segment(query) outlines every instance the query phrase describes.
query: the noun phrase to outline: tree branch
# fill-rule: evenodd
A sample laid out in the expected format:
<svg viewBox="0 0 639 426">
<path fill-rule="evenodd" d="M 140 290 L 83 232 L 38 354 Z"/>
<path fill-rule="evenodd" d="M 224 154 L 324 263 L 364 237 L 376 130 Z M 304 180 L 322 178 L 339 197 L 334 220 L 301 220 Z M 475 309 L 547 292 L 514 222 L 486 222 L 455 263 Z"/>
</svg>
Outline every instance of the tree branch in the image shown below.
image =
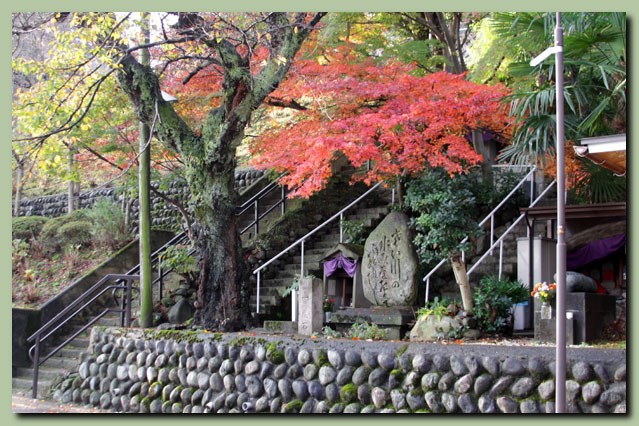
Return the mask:
<svg viewBox="0 0 639 426">
<path fill-rule="evenodd" d="M 287 100 L 271 96 L 268 96 L 264 101 L 265 104 L 270 106 L 286 108 L 289 108 L 302 111 L 307 110 L 308 108 L 300 104 L 295 100 Z"/>
</svg>

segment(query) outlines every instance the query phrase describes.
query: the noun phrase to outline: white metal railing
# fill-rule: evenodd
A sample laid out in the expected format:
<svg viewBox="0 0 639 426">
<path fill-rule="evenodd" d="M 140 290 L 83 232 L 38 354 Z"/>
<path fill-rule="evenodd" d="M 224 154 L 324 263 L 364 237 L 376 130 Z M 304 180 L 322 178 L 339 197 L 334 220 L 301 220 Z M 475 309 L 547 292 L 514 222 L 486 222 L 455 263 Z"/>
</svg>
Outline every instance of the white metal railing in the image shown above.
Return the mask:
<svg viewBox="0 0 639 426">
<path fill-rule="evenodd" d="M 538 197 L 534 196 L 534 187 L 535 183 L 534 174 L 537 170 L 537 166 L 518 166 L 498 165 L 493 168 L 526 168 L 530 167 L 531 169 L 498 205 L 489 213 L 485 217 L 478 225 L 481 229 L 489 219 L 490 221 L 490 247 L 482 257 L 467 272 L 467 276 L 490 254 L 491 256 L 496 245 L 500 243 L 499 276 L 501 277 L 503 254 L 502 249 L 504 237 L 509 234 L 515 226 L 522 219 L 523 215 L 518 218 L 514 224 L 510 227 L 495 242 L 495 230 L 494 221 L 495 215 L 512 196 L 530 179 L 530 203 L 528 207 L 533 207 L 547 192 L 555 183 L 555 181 L 551 182 Z M 439 268 L 445 264 L 447 259 L 443 258 L 422 280 L 426 283 L 425 302 L 427 302 L 429 296 L 430 278 Z M 468 241 L 468 236 L 461 241 L 462 244 Z M 465 253 L 462 251 L 462 259 L 465 260 Z"/>
<path fill-rule="evenodd" d="M 340 219 L 340 243 L 343 242 L 343 227 L 344 213 L 369 195 L 384 182 L 379 182 L 367 190 L 367 191 L 331 217 L 283 250 L 272 258 L 253 271 L 257 276 L 256 299 L 256 313 L 260 313 L 260 297 L 261 275 L 261 271 L 276 260 L 300 244 L 301 254 L 301 267 L 300 265 L 301 276 L 304 276 L 304 257 L 305 249 L 304 245 L 306 240 L 324 227 L 338 218 Z M 294 289 L 291 294 L 292 296 L 292 321 L 296 321 L 297 314 L 296 309 L 296 299 L 297 293 Z"/>
<path fill-rule="evenodd" d="M 519 223 L 526 215 L 524 212 L 518 218 L 491 246 L 484 254 L 472 267 L 468 269 L 467 276 L 469 276 L 476 268 L 488 255 L 492 254 L 493 249 L 499 244 L 500 256 L 499 269 L 499 273 L 498 275 L 501 279 L 502 271 L 503 249 L 503 240 Z M 530 204 L 529 208 L 533 208 L 549 190 L 557 183 L 554 179 L 544 190 L 540 195 L 534 202 Z"/>
</svg>

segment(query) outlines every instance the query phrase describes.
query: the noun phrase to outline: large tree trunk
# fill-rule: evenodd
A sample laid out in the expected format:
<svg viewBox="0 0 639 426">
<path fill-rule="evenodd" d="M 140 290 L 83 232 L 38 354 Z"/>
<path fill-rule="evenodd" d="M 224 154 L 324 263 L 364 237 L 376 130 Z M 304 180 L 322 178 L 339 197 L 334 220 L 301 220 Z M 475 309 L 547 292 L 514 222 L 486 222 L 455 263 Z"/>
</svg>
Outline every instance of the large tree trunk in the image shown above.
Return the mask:
<svg viewBox="0 0 639 426">
<path fill-rule="evenodd" d="M 468 279 L 465 262 L 464 263 L 460 257 L 454 257 L 450 259 L 450 260 L 456 281 L 460 289 L 460 295 L 461 293 L 463 307 L 466 312 L 471 312 L 474 306 L 473 301 L 473 296 L 471 287 Z"/>
<path fill-rule="evenodd" d="M 195 323 L 210 328 L 228 330 L 235 330 L 249 326 L 251 319 L 249 301 L 248 268 L 244 261 L 241 249 L 241 242 L 237 227 L 236 209 L 239 198 L 235 185 L 236 148 L 244 135 L 244 125 L 226 126 L 220 123 L 228 124 L 229 120 L 221 109 L 217 114 L 211 114 L 203 130 L 201 139 L 192 144 L 186 144 L 183 151 L 186 168 L 186 177 L 192 195 L 190 201 L 195 223 L 195 240 L 201 268 L 198 280 L 197 309 Z M 203 146 L 206 151 L 217 153 L 203 161 L 199 153 Z"/>
<path fill-rule="evenodd" d="M 237 229 L 237 219 L 235 213 L 236 199 L 234 185 L 234 169 L 223 175 L 209 176 L 199 182 L 204 185 L 197 189 L 201 201 L 197 208 L 199 212 L 196 229 L 196 241 L 201 267 L 198 283 L 196 323 L 211 328 L 229 331 L 240 329 L 250 325 L 251 318 L 249 302 L 249 289 L 247 283 L 247 269 L 242 255 L 240 238 Z"/>
</svg>

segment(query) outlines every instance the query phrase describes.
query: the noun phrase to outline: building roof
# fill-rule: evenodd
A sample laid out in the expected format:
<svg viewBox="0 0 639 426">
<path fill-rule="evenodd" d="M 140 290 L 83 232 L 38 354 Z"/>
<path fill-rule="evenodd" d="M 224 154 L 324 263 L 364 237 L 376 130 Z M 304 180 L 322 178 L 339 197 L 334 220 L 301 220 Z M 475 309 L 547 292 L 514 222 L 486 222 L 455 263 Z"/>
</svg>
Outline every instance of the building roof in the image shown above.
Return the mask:
<svg viewBox="0 0 639 426">
<path fill-rule="evenodd" d="M 586 138 L 581 140 L 581 146 L 575 146 L 574 148 L 577 155 L 588 158 L 595 163 L 609 169 L 615 173 L 621 175 L 625 175 L 626 171 L 626 134 L 613 135 L 600 137 Z"/>
</svg>

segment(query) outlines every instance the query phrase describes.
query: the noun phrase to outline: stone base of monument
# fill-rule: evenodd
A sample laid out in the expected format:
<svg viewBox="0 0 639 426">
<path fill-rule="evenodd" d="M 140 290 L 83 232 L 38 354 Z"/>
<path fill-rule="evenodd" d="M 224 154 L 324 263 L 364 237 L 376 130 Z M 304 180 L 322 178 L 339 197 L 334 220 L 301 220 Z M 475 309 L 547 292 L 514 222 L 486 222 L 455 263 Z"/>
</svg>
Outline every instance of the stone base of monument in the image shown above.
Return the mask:
<svg viewBox="0 0 639 426">
<path fill-rule="evenodd" d="M 386 340 L 398 340 L 402 339 L 409 329 L 409 325 L 415 320 L 414 308 L 410 307 L 394 307 L 374 306 L 369 308 L 346 308 L 331 312 L 326 313 L 325 324 L 336 331 L 345 332 L 355 323 L 364 323 L 375 324 L 380 328 L 386 330 Z"/>
<path fill-rule="evenodd" d="M 266 320 L 263 324 L 263 329 L 268 332 L 275 333 L 297 333 L 298 329 L 298 325 L 297 322 L 287 321 Z"/>
<path fill-rule="evenodd" d="M 605 327 L 616 319 L 616 296 L 592 293 L 578 292 L 566 294 L 566 338 L 567 344 L 575 344 L 595 342 L 603 337 L 603 331 Z M 552 319 L 542 319 L 540 313 L 540 301 L 535 298 L 534 327 L 534 339 L 545 342 L 554 342 L 556 338 L 556 302 L 552 302 Z"/>
</svg>

